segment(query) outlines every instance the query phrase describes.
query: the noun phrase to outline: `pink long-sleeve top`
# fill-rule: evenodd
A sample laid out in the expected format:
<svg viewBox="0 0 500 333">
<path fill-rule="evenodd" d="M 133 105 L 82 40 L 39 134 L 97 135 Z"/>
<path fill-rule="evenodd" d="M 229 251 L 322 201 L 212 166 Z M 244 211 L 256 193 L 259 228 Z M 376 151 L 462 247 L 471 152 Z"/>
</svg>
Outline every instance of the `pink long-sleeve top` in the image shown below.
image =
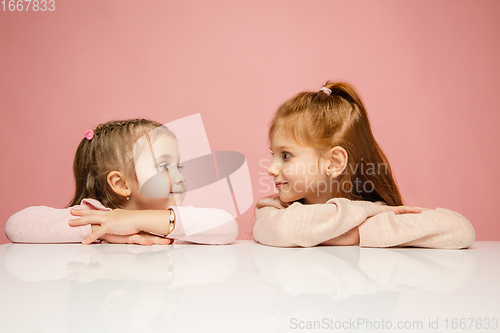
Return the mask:
<svg viewBox="0 0 500 333">
<path fill-rule="evenodd" d="M 76 217 L 70 214 L 71 209 L 79 209 L 112 210 L 102 205 L 99 201 L 92 199 L 83 199 L 80 205 L 62 209 L 40 206 L 29 207 L 11 216 L 8 220 L 5 227 L 5 233 L 10 241 L 18 243 L 64 243 L 81 242 L 91 234 L 91 225 L 72 227 L 68 222 Z M 197 208 L 190 206 L 172 206 L 176 216 L 175 228 L 167 237 L 171 239 L 203 244 L 229 244 L 235 240 L 238 232 L 238 225 L 234 218 L 227 212 L 223 210 L 210 208 Z"/>
<path fill-rule="evenodd" d="M 277 195 L 262 199 L 257 203 L 255 211 L 255 222 L 253 232 L 255 241 L 266 245 L 280 247 L 308 247 L 315 246 L 339 236 L 356 227 L 359 229 L 361 247 L 401 247 L 408 246 L 432 248 L 452 249 L 469 248 L 475 240 L 475 232 L 470 222 L 460 214 L 446 209 L 425 210 L 418 214 L 396 214 L 392 212 L 381 212 L 380 205 L 375 203 L 363 201 L 353 201 L 342 198 L 334 198 L 323 204 L 304 205 L 298 202 L 290 204 L 282 202 Z"/>
</svg>

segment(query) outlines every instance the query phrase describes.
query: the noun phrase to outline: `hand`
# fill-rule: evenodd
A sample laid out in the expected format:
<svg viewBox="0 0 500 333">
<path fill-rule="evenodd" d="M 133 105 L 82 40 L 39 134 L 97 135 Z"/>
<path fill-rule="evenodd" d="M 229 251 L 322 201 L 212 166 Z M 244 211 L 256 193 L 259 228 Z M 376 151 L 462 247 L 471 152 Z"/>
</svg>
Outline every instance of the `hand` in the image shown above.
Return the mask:
<svg viewBox="0 0 500 333">
<path fill-rule="evenodd" d="M 145 245 L 160 244 L 169 244 L 172 242 L 163 238 L 146 233 L 141 233 L 141 221 L 144 217 L 141 211 L 129 211 L 120 209 L 116 209 L 111 211 L 106 211 L 82 209 L 74 209 L 70 211 L 72 215 L 82 217 L 68 221 L 71 226 L 78 226 L 92 224 L 92 234 L 81 243 L 85 245 L 90 244 L 100 238 L 113 243 L 124 243 Z"/>
<path fill-rule="evenodd" d="M 393 211 L 396 215 L 401 214 L 413 213 L 416 214 L 421 213 L 423 209 L 418 207 L 408 206 L 390 206 L 382 205 L 380 206 L 381 212 Z"/>
<path fill-rule="evenodd" d="M 99 238 L 110 243 L 123 244 L 134 244 L 148 246 L 155 244 L 158 245 L 167 245 L 172 244 L 173 240 L 154 235 L 145 232 L 141 232 L 133 235 L 122 235 L 106 234 Z M 97 231 L 100 227 L 96 225 L 92 225 L 92 232 Z"/>
</svg>

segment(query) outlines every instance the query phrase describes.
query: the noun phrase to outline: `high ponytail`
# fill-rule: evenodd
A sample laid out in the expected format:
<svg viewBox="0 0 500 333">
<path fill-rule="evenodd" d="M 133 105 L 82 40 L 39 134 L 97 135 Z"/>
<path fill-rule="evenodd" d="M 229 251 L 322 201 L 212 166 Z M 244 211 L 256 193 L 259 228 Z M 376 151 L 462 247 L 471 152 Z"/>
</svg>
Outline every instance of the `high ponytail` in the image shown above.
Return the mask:
<svg viewBox="0 0 500 333">
<path fill-rule="evenodd" d="M 344 147 L 348 154 L 348 163 L 337 185 L 337 189 L 332 193 L 332 197 L 342 197 L 353 200 L 382 201 L 392 206 L 403 205 L 402 197 L 395 181 L 387 158 L 373 136 L 368 116 L 363 103 L 357 92 L 350 84 L 343 82 L 327 82 L 322 90 L 317 92 L 302 92 L 291 98 L 280 106 L 272 122 L 269 134 L 270 138 L 278 128 L 298 144 L 315 148 L 321 157 L 332 148 L 336 146 Z"/>
</svg>

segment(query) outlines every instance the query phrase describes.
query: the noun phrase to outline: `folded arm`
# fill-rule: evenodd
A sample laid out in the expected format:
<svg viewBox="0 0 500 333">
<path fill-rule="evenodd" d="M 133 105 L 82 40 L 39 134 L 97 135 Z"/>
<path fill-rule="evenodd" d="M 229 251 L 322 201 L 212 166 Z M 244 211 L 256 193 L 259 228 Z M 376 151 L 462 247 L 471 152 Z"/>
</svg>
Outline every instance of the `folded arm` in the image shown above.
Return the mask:
<svg viewBox="0 0 500 333">
<path fill-rule="evenodd" d="M 254 237 L 257 242 L 267 245 L 281 247 L 292 247 L 299 246 L 306 247 L 320 245 L 353 245 L 358 243 L 362 247 L 403 247 L 408 246 L 432 248 L 453 249 L 467 248 L 471 246 L 475 238 L 474 230 L 470 222 L 460 214 L 446 209 L 424 210 L 415 207 L 403 206 L 396 207 L 382 206 L 373 203 L 360 201 L 352 201 L 340 198 L 332 199 L 325 204 L 303 205 L 297 202 L 287 207 L 275 197 L 260 200 L 257 204 L 255 214 Z"/>
<path fill-rule="evenodd" d="M 81 242 L 91 234 L 91 225 L 75 227 L 71 227 L 68 223 L 74 217 L 70 213 L 71 208 L 63 209 L 59 209 L 43 206 L 35 206 L 24 209 L 12 215 L 8 220 L 5 227 L 5 233 L 8 239 L 15 243 L 64 243 Z M 75 206 L 75 208 L 84 208 L 81 206 Z"/>
<path fill-rule="evenodd" d="M 365 247 L 400 247 L 409 246 L 430 248 L 453 249 L 468 248 L 473 244 L 475 237 L 474 229 L 471 223 L 464 217 L 460 214 L 447 209 L 438 208 L 434 210 L 425 210 L 418 214 L 404 214 L 396 215 L 391 212 L 382 213 L 367 219 L 364 223 L 359 226 L 360 240 L 360 246 Z"/>
<path fill-rule="evenodd" d="M 69 222 L 75 218 L 70 212 L 76 209 L 84 209 L 93 212 L 98 212 L 109 211 L 110 209 L 103 206 L 98 201 L 91 199 L 83 199 L 81 204 L 69 208 L 59 209 L 43 206 L 37 206 L 29 207 L 12 215 L 8 220 L 5 227 L 5 233 L 8 239 L 15 243 L 77 243 L 82 242 L 88 238 L 92 233 L 98 229 L 98 225 L 85 224 L 74 226 L 70 226 Z M 158 244 L 170 244 L 170 240 L 144 233 L 126 235 L 106 234 L 101 239 L 113 243 L 125 243 L 145 245 Z"/>
<path fill-rule="evenodd" d="M 203 244 L 228 244 L 233 242 L 236 238 L 238 231 L 237 223 L 233 217 L 225 211 L 219 209 L 188 207 L 170 207 L 166 210 L 127 210 L 117 209 L 110 211 L 80 210 L 72 210 L 72 214 L 79 217 L 69 222 L 73 226 L 78 226 L 91 224 L 97 226 L 94 232 L 82 242 L 84 244 L 89 244 L 98 239 L 110 235 L 131 235 L 142 232 L 165 237 L 169 240 L 179 240 Z M 170 233 L 169 220 L 171 208 L 175 213 L 175 229 Z"/>
<path fill-rule="evenodd" d="M 297 202 L 285 208 L 277 197 L 261 199 L 257 204 L 255 212 L 254 237 L 257 242 L 267 245 L 281 247 L 294 247 L 298 246 L 307 247 L 318 245 L 336 238 L 346 233 L 360 224 L 368 218 L 381 212 L 379 205 L 370 202 L 360 201 L 352 201 L 341 198 L 330 199 L 326 204 L 303 205 Z"/>
</svg>

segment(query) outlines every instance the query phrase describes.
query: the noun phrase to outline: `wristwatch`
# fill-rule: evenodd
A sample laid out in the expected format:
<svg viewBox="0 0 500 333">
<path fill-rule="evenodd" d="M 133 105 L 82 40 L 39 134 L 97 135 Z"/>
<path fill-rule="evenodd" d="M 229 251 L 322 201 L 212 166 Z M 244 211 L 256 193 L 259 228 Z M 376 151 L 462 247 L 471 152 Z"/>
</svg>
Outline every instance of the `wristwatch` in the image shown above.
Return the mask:
<svg viewBox="0 0 500 333">
<path fill-rule="evenodd" d="M 169 226 L 169 234 L 174 230 L 175 226 L 175 213 L 173 209 L 170 209 Z"/>
</svg>

